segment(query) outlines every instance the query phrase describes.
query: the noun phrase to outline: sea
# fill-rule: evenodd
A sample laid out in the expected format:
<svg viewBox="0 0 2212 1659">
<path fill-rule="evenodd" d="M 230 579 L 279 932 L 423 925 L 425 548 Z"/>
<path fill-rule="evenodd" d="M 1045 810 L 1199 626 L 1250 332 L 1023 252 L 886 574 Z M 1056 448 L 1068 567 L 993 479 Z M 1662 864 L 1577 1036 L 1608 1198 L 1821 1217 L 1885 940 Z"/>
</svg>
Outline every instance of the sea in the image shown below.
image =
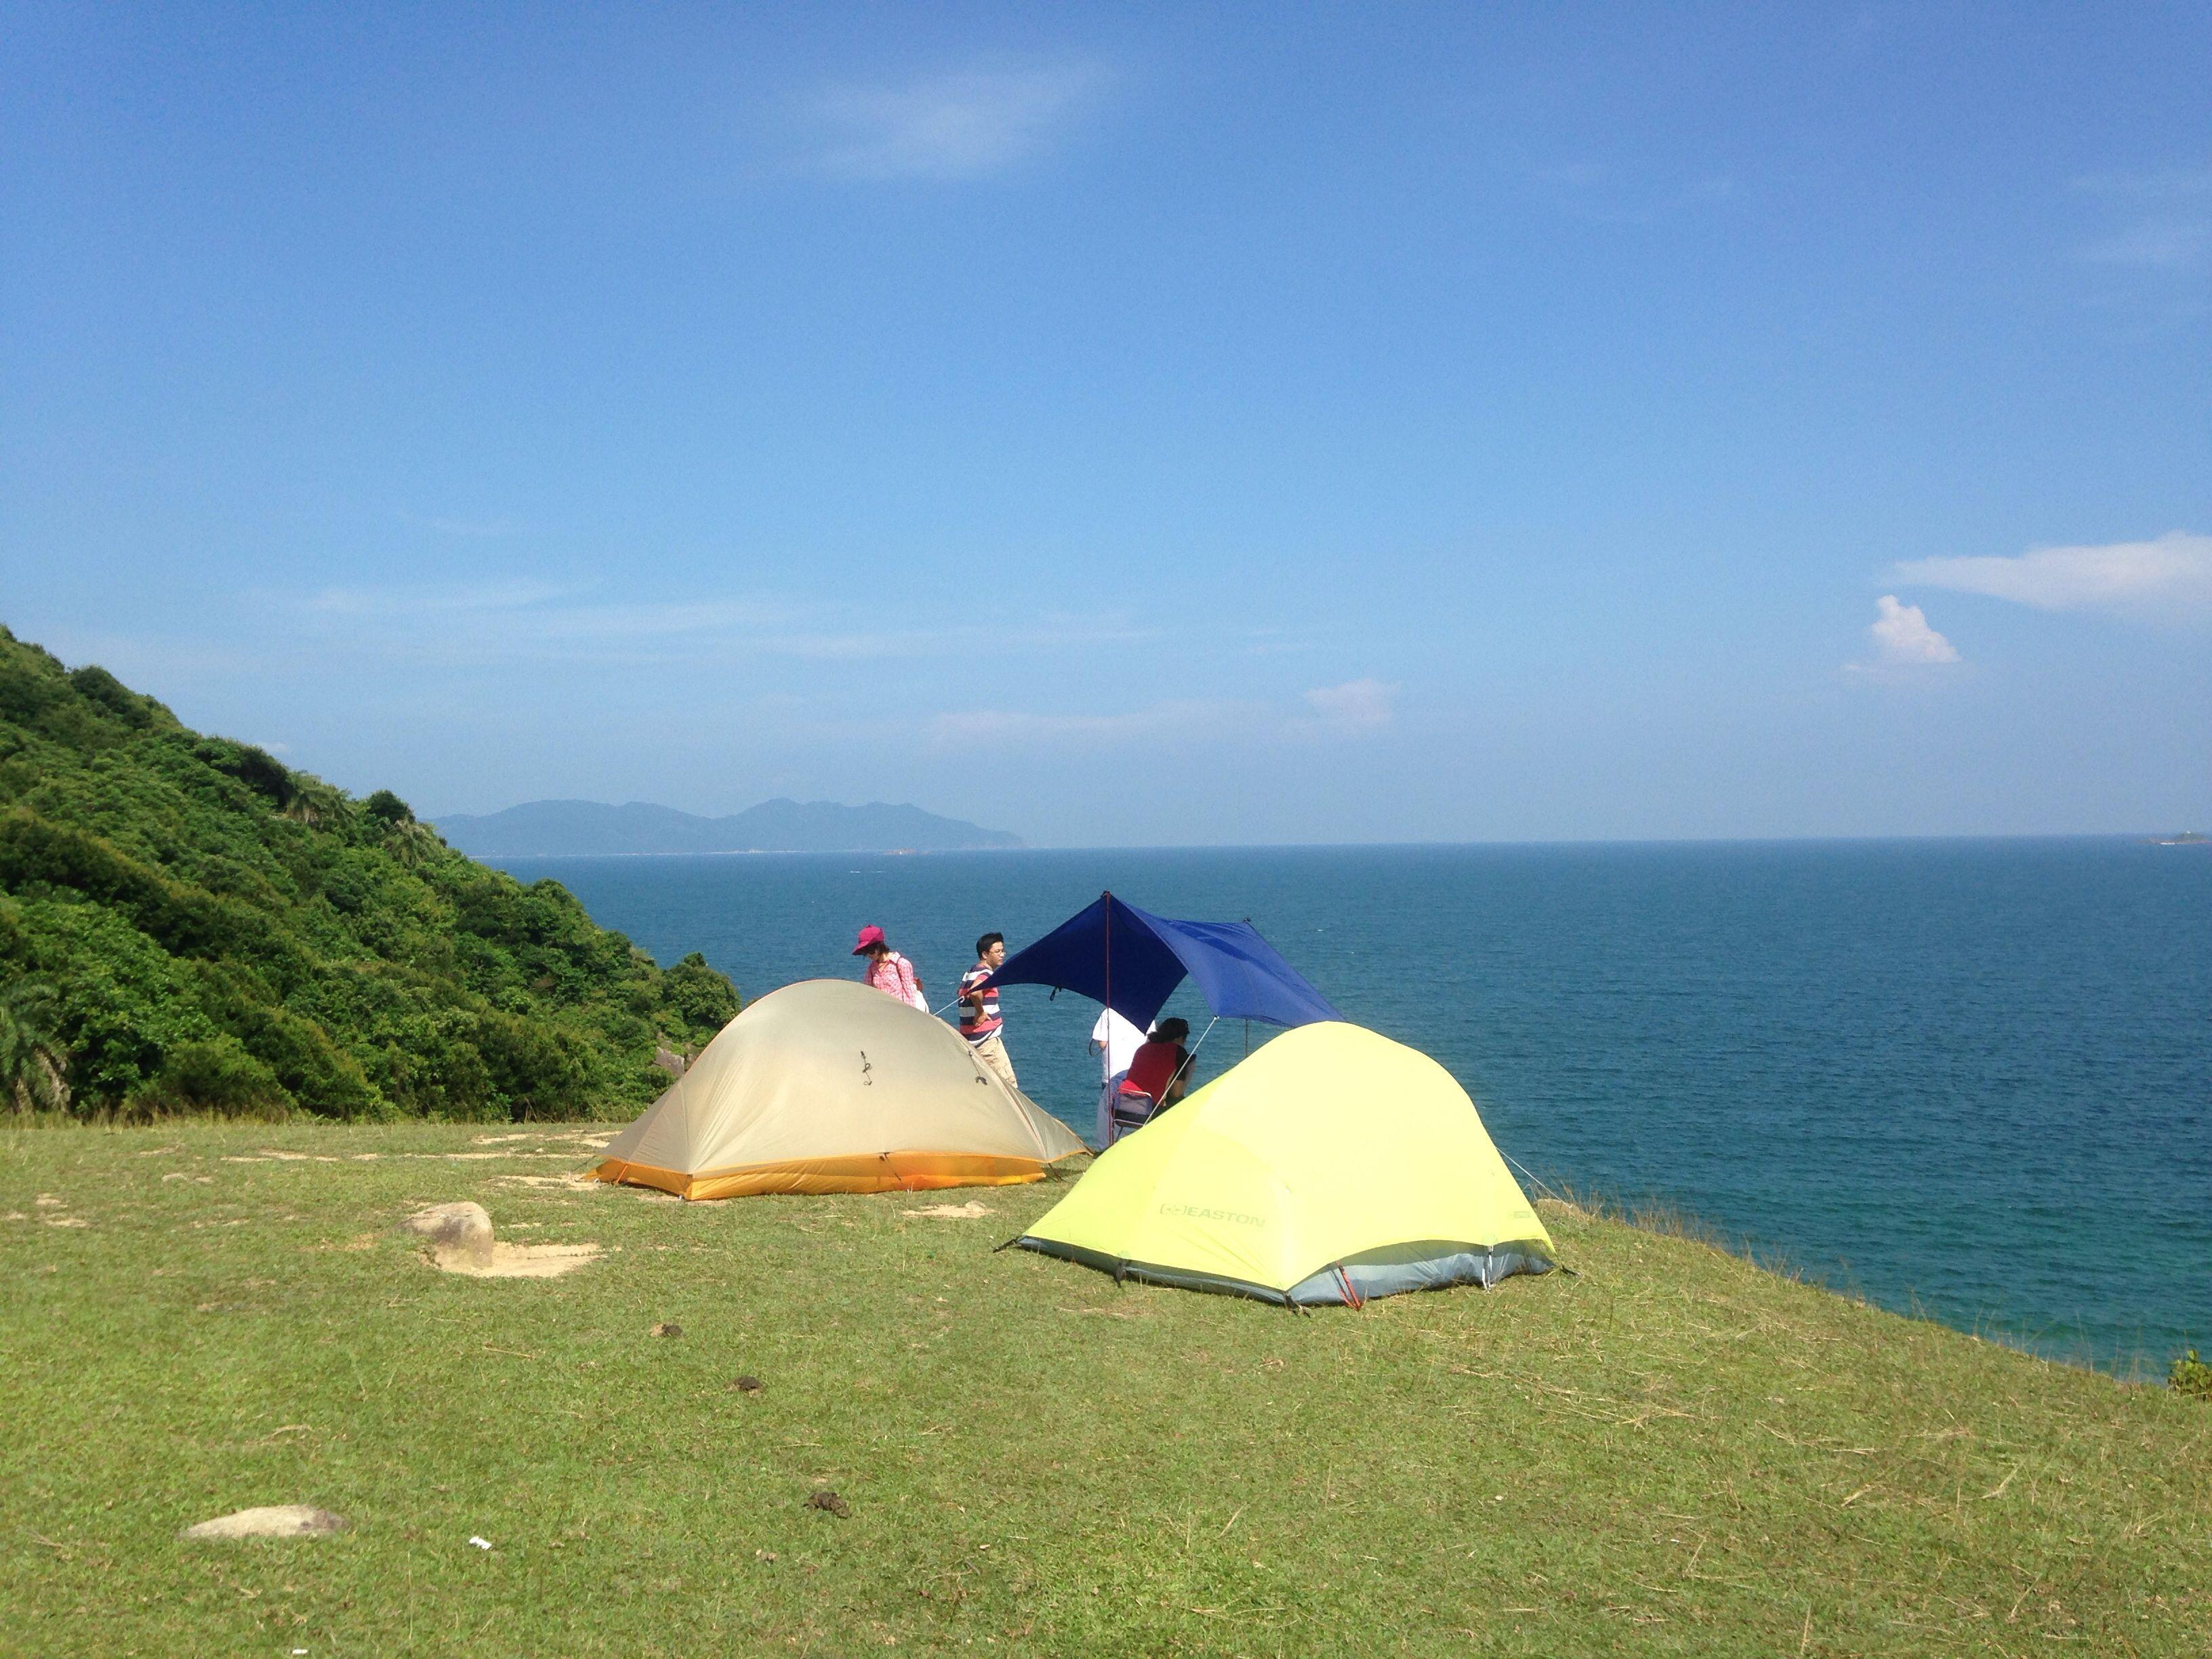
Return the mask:
<svg viewBox="0 0 2212 1659">
<path fill-rule="evenodd" d="M 1017 950 L 1109 890 L 1156 915 L 1250 921 L 1349 1018 L 1431 1054 L 1462 1080 L 1526 1184 L 1680 1216 L 1735 1248 L 1869 1301 L 2051 1357 L 2151 1380 L 2190 1345 L 2212 1351 L 2212 847 L 2073 838 L 631 857 L 504 860 L 526 882 L 550 878 L 665 964 L 697 951 L 752 997 L 807 976 L 857 977 L 853 935 L 874 922 L 919 966 L 933 1006 L 949 1003 L 979 933 L 999 930 Z M 1098 1072 L 1085 1049 L 1097 1005 L 1020 987 L 1006 992 L 1006 1042 L 1026 1092 L 1089 1137 L 1094 1127 Z M 1201 1081 L 1267 1038 L 1268 1028 L 1210 1018 L 1188 984 L 1169 1006 L 1203 1033 Z"/>
</svg>

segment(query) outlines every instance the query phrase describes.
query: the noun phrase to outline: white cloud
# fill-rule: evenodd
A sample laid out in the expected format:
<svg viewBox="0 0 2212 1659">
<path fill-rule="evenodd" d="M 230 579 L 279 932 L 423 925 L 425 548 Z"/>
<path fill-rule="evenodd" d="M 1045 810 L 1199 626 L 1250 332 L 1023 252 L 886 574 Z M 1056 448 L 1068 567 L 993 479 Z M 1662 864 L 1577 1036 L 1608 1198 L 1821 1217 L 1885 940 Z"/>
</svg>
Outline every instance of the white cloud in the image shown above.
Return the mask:
<svg viewBox="0 0 2212 1659">
<path fill-rule="evenodd" d="M 1902 604 L 1895 596 L 1884 594 L 1877 601 L 1879 616 L 1868 629 L 1875 643 L 1877 660 L 1874 665 L 1850 665 L 1855 670 L 1897 669 L 1959 663 L 1960 654 L 1946 636 L 1931 628 L 1920 607 Z"/>
<path fill-rule="evenodd" d="M 282 648 L 260 639 L 234 645 L 210 640 L 204 635 L 179 637 L 150 634 L 126 635 L 106 630 L 82 632 L 60 621 L 35 629 L 47 648 L 72 667 L 97 663 L 135 689 L 165 695 L 155 688 L 255 678 L 264 673 Z M 18 637 L 27 637 L 31 631 L 17 618 Z"/>
<path fill-rule="evenodd" d="M 323 647 L 397 660 L 479 665 L 503 660 L 617 661 L 641 663 L 700 648 L 703 641 L 743 639 L 752 648 L 800 655 L 852 655 L 839 638 L 798 632 L 791 607 L 768 600 L 705 598 L 692 600 L 613 602 L 592 599 L 591 586 L 519 579 L 475 583 L 329 588 L 303 598 L 272 596 L 276 608 L 299 611 L 306 626 L 325 634 Z"/>
<path fill-rule="evenodd" d="M 1735 194 L 1737 185 L 1731 176 L 1716 173 L 1693 175 L 1664 172 L 1644 167 L 1622 167 L 1589 160 L 1573 160 L 1533 167 L 1525 175 L 1537 194 L 1561 213 L 1599 225 L 1615 227 L 1644 226 L 1675 214 L 1726 201 Z"/>
<path fill-rule="evenodd" d="M 1979 556 L 1925 559 L 1899 563 L 1893 572 L 1902 582 L 1982 594 L 2051 611 L 2097 609 L 2172 611 L 2212 607 L 2212 537 L 2174 532 L 2148 541 L 2037 549 L 2015 557 Z"/>
<path fill-rule="evenodd" d="M 1052 713 L 975 710 L 943 713 L 929 721 L 928 736 L 939 744 L 962 744 L 986 742 L 1037 749 L 1109 748 L 1149 744 L 1182 745 L 1203 742 L 1285 742 L 1363 735 L 1379 730 L 1392 721 L 1396 686 L 1370 678 L 1304 692 L 1301 713 L 1250 699 L 1163 701 L 1133 710 L 1115 713 Z"/>
<path fill-rule="evenodd" d="M 502 538 L 525 534 L 531 526 L 512 517 L 472 518 L 455 516 L 421 515 L 401 509 L 398 515 L 402 522 L 440 535 L 466 538 Z"/>
<path fill-rule="evenodd" d="M 273 608 L 296 615 L 322 647 L 412 662 L 432 661 L 471 665 L 512 660 L 643 665 L 696 659 L 704 648 L 814 660 L 854 661 L 1065 650 L 1076 647 L 1134 642 L 1158 637 L 1158 629 L 1136 626 L 1125 614 L 1047 612 L 1005 620 L 963 620 L 891 629 L 852 626 L 853 611 L 832 605 L 801 605 L 763 596 L 615 600 L 599 599 L 595 586 L 517 579 L 471 583 L 334 587 L 307 595 L 256 594 Z"/>
<path fill-rule="evenodd" d="M 544 605 L 581 592 L 576 587 L 526 579 L 440 586 L 329 587 L 306 598 L 302 603 L 310 612 L 353 617 L 403 617 L 460 612 L 508 611 Z"/>
<path fill-rule="evenodd" d="M 2079 257 L 2090 263 L 2160 270 L 2175 270 L 2192 266 L 2212 250 L 2212 219 L 2172 216 L 2145 218 L 2109 236 L 2082 246 Z"/>
<path fill-rule="evenodd" d="M 1390 724 L 1394 713 L 1394 702 L 1399 686 L 1370 678 L 1355 680 L 1335 686 L 1310 690 L 1303 696 L 1321 726 L 1337 732 L 1369 732 Z"/>
<path fill-rule="evenodd" d="M 1186 700 L 1157 702 L 1142 708 L 1115 714 L 1057 714 L 1012 711 L 972 711 L 940 714 L 929 722 L 931 739 L 947 744 L 1004 744 L 1029 748 L 1116 747 L 1145 742 L 1168 745 L 1251 732 L 1265 723 L 1265 711 L 1256 704 L 1231 701 Z"/>
<path fill-rule="evenodd" d="M 2109 201 L 2124 222 L 2106 234 L 2077 249 L 2079 258 L 2094 264 L 2170 270 L 2191 268 L 2212 254 L 2212 167 L 2201 168 L 2100 174 L 2075 179 L 2075 190 Z"/>
<path fill-rule="evenodd" d="M 2113 172 L 2081 175 L 2073 180 L 2075 189 L 2114 199 L 2160 202 L 2182 198 L 2212 198 L 2212 166 L 2205 167 Z"/>
<path fill-rule="evenodd" d="M 979 177 L 1002 170 L 1036 153 L 1091 103 L 1104 80 L 1096 67 L 1080 64 L 971 71 L 918 79 L 898 86 L 842 86 L 827 88 L 810 101 L 805 114 L 825 132 L 812 163 L 822 170 L 848 179 L 951 180 Z"/>
</svg>

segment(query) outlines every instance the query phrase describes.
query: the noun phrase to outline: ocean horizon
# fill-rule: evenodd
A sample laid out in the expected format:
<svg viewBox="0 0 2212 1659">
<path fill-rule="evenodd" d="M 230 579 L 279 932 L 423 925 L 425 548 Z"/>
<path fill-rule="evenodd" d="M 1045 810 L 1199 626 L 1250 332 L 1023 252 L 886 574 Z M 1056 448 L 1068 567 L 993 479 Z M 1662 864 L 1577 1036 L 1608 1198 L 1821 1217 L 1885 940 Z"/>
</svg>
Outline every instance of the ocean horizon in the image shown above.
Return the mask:
<svg viewBox="0 0 2212 1659">
<path fill-rule="evenodd" d="M 2173 837 L 2188 830 L 2144 829 L 2121 831 L 1977 832 L 1911 835 L 1814 835 L 1736 836 L 1560 837 L 1451 841 L 1147 842 L 1120 844 L 1027 843 L 1018 847 L 961 848 L 879 848 L 868 850 L 733 848 L 708 852 L 674 854 L 629 851 L 586 853 L 475 855 L 478 861 L 504 868 L 510 863 L 609 859 L 760 857 L 830 858 L 863 856 L 911 858 L 985 857 L 1041 853 L 1206 853 L 1311 851 L 1370 851 L 1618 847 L 1730 847 L 1939 843 L 2101 842 L 2154 846 L 2177 846 Z M 2211 840 L 2178 845 L 2212 847 Z"/>
</svg>

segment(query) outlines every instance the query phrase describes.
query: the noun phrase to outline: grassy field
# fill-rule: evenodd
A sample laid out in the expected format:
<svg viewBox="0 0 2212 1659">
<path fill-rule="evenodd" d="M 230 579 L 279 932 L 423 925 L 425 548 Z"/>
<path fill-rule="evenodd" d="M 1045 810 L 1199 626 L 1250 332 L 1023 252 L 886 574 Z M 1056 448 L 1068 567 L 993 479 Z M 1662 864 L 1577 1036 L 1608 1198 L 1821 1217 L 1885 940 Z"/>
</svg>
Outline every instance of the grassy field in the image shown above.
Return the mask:
<svg viewBox="0 0 2212 1659">
<path fill-rule="evenodd" d="M 13 1655 L 507 1655 L 808 1653 L 1774 1655 L 2212 1652 L 2212 1407 L 2032 1358 L 1773 1277 L 1723 1253 L 1552 1206 L 1566 1274 L 1297 1316 L 1249 1302 L 1127 1285 L 1057 1261 L 990 1249 L 1054 1201 L 1054 1186 L 915 1198 L 752 1199 L 698 1206 L 564 1182 L 584 1161 L 580 1128 L 502 1137 L 464 1126 L 285 1126 L 22 1129 L 0 1137 L 0 1296 L 8 1431 L 0 1442 L 0 1650 Z M 441 1274 L 392 1225 L 422 1204 L 476 1198 L 513 1242 L 602 1244 L 605 1258 L 559 1279 L 484 1280 Z M 179 1528 L 243 1506 L 301 1502 L 343 1513 L 352 1529 L 325 1539 L 187 1544 Z M 946 1197 L 985 1204 L 982 1220 L 906 1214 Z M 850 1505 L 845 1518 L 806 1505 L 825 1486 Z"/>
</svg>

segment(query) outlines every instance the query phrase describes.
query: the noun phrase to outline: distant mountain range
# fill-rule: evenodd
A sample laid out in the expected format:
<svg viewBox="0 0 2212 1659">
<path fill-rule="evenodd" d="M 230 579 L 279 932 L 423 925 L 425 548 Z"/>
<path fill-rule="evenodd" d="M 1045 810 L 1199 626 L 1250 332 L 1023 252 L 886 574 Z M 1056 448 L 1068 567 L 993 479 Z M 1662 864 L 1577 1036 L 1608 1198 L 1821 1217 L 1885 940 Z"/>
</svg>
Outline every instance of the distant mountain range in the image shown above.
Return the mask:
<svg viewBox="0 0 2212 1659">
<path fill-rule="evenodd" d="M 1020 848 L 1023 841 L 1011 834 L 929 813 L 912 805 L 875 803 L 859 806 L 777 799 L 720 818 L 704 817 L 637 801 L 621 805 L 576 800 L 540 800 L 483 815 L 453 814 L 434 821 L 447 842 L 472 858 L 755 852 L 840 852 L 942 851 Z"/>
</svg>

